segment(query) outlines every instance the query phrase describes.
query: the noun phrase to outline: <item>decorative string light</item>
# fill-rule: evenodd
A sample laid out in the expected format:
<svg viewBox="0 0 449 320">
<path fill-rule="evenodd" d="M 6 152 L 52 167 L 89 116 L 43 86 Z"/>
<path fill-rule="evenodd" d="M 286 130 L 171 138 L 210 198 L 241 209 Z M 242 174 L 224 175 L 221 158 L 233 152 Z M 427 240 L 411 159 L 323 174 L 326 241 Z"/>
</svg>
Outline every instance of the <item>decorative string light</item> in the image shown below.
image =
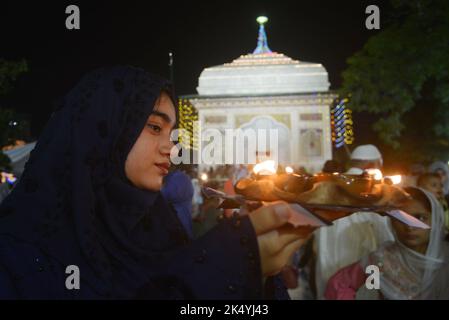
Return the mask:
<svg viewBox="0 0 449 320">
<path fill-rule="evenodd" d="M 353 123 L 352 116 L 352 110 L 348 109 L 345 105 L 348 101 L 348 99 L 344 98 L 337 103 L 331 110 L 331 120 L 332 136 L 332 140 L 336 148 L 339 148 L 345 145 L 351 145 L 354 141 Z"/>
<path fill-rule="evenodd" d="M 179 113 L 179 128 L 185 130 L 182 130 L 179 137 L 179 141 L 182 147 L 189 149 L 198 150 L 198 138 L 194 134 L 194 123 L 198 121 L 198 112 L 193 106 L 188 99 L 179 99 L 178 103 Z"/>
</svg>

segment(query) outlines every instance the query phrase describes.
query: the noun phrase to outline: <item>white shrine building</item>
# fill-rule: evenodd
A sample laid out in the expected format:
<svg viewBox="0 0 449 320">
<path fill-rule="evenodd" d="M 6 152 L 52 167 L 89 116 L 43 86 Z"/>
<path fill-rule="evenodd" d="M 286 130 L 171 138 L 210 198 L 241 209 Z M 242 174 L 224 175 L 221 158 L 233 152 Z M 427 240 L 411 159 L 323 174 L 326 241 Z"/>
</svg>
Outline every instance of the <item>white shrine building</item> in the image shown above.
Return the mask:
<svg viewBox="0 0 449 320">
<path fill-rule="evenodd" d="M 259 16 L 259 34 L 257 47 L 253 53 L 243 55 L 229 63 L 205 68 L 199 77 L 198 94 L 184 97 L 196 108 L 201 130 L 215 128 L 223 132 L 227 129 L 278 129 L 278 159 L 280 164 L 297 167 L 302 166 L 310 172 L 320 171 L 326 160 L 332 159 L 332 149 L 330 115 L 330 106 L 337 96 L 329 92 L 330 85 L 327 71 L 322 64 L 295 60 L 281 53 L 272 52 L 268 47 L 264 24 L 268 19 Z M 256 154 L 268 157 L 271 153 L 269 143 L 265 150 L 257 150 Z"/>
</svg>

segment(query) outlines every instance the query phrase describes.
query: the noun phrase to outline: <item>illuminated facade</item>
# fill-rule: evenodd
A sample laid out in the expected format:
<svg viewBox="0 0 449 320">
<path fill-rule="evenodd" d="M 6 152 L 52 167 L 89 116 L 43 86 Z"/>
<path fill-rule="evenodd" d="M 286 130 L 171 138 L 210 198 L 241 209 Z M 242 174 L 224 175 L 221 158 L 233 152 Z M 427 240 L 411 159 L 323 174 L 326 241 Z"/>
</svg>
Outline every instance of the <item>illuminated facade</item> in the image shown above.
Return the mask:
<svg viewBox="0 0 449 320">
<path fill-rule="evenodd" d="M 266 20 L 260 22 L 258 44 L 253 53 L 242 56 L 229 63 L 204 69 L 199 78 L 198 95 L 183 97 L 197 109 L 201 130 L 214 128 L 223 132 L 227 129 L 278 129 L 278 159 L 281 164 L 304 167 L 311 172 L 320 171 L 325 161 L 332 158 L 332 144 L 329 108 L 336 96 L 329 91 L 328 73 L 321 64 L 298 61 L 279 53 L 273 52 L 269 49 L 263 24 Z M 270 145 L 263 150 L 257 150 L 257 154 L 271 155 Z"/>
</svg>

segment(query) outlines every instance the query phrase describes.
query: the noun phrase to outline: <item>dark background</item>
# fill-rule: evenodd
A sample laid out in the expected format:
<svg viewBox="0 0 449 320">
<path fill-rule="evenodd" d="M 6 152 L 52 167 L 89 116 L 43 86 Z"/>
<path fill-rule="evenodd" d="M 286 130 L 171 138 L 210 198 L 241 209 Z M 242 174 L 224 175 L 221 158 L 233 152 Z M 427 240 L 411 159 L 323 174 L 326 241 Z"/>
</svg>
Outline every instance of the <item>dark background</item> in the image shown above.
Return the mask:
<svg viewBox="0 0 449 320">
<path fill-rule="evenodd" d="M 134 65 L 169 78 L 168 51 L 174 52 L 174 72 L 177 95 L 195 94 L 200 72 L 206 67 L 229 62 L 241 55 L 252 52 L 256 46 L 258 25 L 255 20 L 258 15 L 266 15 L 269 19 L 266 28 L 270 48 L 298 60 L 322 63 L 329 73 L 331 89 L 338 89 L 341 84 L 341 73 L 346 66 L 346 59 L 362 48 L 367 39 L 377 32 L 365 29 L 365 8 L 372 3 L 378 5 L 381 13 L 381 26 L 394 16 L 388 1 L 367 1 L 355 0 L 333 1 L 161 1 L 106 1 L 3 1 L 0 6 L 0 57 L 13 60 L 25 58 L 29 65 L 29 71 L 18 80 L 12 93 L 2 99 L 2 105 L 31 115 L 31 133 L 36 138 L 47 120 L 58 97 L 63 95 L 87 72 L 98 67 L 120 64 Z M 369 128 L 372 121 L 368 115 L 356 115 L 355 133 L 359 143 L 374 136 Z M 71 4 L 79 5 L 81 16 L 81 30 L 66 30 L 65 25 L 66 16 L 65 7 Z"/>
</svg>

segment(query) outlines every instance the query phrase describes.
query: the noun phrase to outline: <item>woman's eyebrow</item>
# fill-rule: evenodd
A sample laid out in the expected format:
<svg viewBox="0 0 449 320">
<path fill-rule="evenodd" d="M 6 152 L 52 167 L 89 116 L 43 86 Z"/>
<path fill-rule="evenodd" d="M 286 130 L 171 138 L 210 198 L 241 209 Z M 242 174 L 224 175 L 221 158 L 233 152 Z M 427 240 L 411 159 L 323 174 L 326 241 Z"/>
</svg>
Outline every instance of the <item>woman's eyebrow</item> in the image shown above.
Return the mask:
<svg viewBox="0 0 449 320">
<path fill-rule="evenodd" d="M 169 124 L 170 124 L 174 123 L 170 117 L 165 113 L 155 110 L 151 112 L 150 116 L 152 115 L 157 116 L 163 119 L 163 121 Z"/>
</svg>

